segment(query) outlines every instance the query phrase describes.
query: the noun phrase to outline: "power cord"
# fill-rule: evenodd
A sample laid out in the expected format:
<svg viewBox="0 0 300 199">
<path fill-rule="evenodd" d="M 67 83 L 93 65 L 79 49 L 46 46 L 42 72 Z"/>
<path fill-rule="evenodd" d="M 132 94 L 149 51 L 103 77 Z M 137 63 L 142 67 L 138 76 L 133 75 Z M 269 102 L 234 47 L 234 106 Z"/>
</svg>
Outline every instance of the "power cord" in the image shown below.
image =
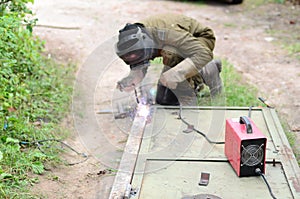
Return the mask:
<svg viewBox="0 0 300 199">
<path fill-rule="evenodd" d="M 258 97 L 259 100 L 269 108 L 275 108 L 275 107 L 270 105 L 267 100 L 261 97 Z"/>
<path fill-rule="evenodd" d="M 200 131 L 194 128 L 194 125 L 191 124 L 187 122 L 187 121 L 182 118 L 182 105 L 180 105 L 180 110 L 178 116 L 181 121 L 188 126 L 189 129 L 196 132 L 204 137 L 209 143 L 214 144 L 225 144 L 225 142 L 213 141 L 207 137 L 207 135 Z"/>
<path fill-rule="evenodd" d="M 225 144 L 225 142 L 223 142 L 213 141 L 208 138 L 207 135 L 200 131 L 194 128 L 194 125 L 193 125 L 189 123 L 185 120 L 182 117 L 182 105 L 180 105 L 179 115 L 178 113 L 179 118 L 182 122 L 188 126 L 188 128 L 196 132 L 204 137 L 209 143 L 216 144 Z M 270 186 L 265 176 L 258 167 L 257 169 L 256 167 L 255 173 L 259 174 L 262 178 L 267 186 L 267 187 L 272 198 L 273 199 L 277 199 L 274 195 Z M 251 117 L 252 108 L 254 107 L 250 106 L 249 108 L 248 117 Z M 261 98 L 260 100 L 262 101 Z"/>
<path fill-rule="evenodd" d="M 65 146 L 74 152 L 78 155 L 83 156 L 81 157 L 86 158 L 83 160 L 78 162 L 72 163 L 68 163 L 69 166 L 71 166 L 85 162 L 89 157 L 85 153 L 81 153 L 77 151 L 69 145 L 58 139 L 51 138 L 49 139 L 39 140 L 30 142 L 24 141 L 20 141 L 19 144 L 22 145 L 35 145 L 41 152 L 45 154 L 45 152 L 41 149 L 41 145 L 42 146 L 44 142 L 58 142 Z"/>
<path fill-rule="evenodd" d="M 255 172 L 255 173 L 259 174 L 262 178 L 267 186 L 270 194 L 273 199 L 277 199 L 276 198 L 273 193 L 271 188 L 265 176 L 258 167 L 257 169 L 256 167 Z"/>
</svg>

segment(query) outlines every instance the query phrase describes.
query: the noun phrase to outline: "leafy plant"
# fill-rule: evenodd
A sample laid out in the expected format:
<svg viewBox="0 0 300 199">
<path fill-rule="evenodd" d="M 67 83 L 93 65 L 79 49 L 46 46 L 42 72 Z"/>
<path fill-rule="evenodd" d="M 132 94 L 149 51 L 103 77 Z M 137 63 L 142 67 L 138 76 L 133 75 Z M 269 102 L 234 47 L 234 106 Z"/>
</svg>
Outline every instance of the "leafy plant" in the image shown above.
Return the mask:
<svg viewBox="0 0 300 199">
<path fill-rule="evenodd" d="M 42 174 L 44 171 L 44 162 L 57 160 L 58 148 L 48 143 L 43 145 L 35 141 L 43 140 L 55 137 L 55 131 L 59 131 L 58 123 L 62 117 L 67 113 L 63 112 L 68 109 L 72 88 L 71 83 L 73 74 L 72 67 L 65 68 L 59 67 L 50 60 L 48 60 L 42 56 L 43 50 L 43 42 L 32 34 L 32 27 L 35 23 L 25 18 L 32 12 L 26 7 L 26 3 L 34 1 L 18 0 L 2 1 L 0 3 L 0 33 L 1 37 L 0 44 L 0 63 L 1 67 L 0 74 L 0 198 L 33 198 L 25 191 L 27 186 L 38 181 L 36 177 L 31 177 L 30 173 L 37 174 Z"/>
<path fill-rule="evenodd" d="M 19 17 L 23 18 L 26 14 L 32 14 L 32 12 L 27 6 L 28 3 L 32 3 L 35 1 L 33 0 L 0 0 L 0 16 L 3 16 L 7 14 L 12 12 L 17 13 Z"/>
</svg>

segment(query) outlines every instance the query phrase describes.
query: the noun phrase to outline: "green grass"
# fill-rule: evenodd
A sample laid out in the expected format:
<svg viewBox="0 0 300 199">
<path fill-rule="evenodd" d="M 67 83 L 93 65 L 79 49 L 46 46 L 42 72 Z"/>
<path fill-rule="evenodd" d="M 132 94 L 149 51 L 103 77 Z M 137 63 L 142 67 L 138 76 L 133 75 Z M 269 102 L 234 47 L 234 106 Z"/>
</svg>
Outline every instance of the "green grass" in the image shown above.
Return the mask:
<svg viewBox="0 0 300 199">
<path fill-rule="evenodd" d="M 268 17 L 268 20 L 272 21 L 276 21 L 276 23 L 271 23 L 271 26 L 264 31 L 268 34 L 276 39 L 272 42 L 277 45 L 288 51 L 289 56 L 295 58 L 299 60 L 300 58 L 300 50 L 299 33 L 300 29 L 296 22 L 299 17 L 297 10 L 288 4 L 284 4 L 288 0 L 253 0 L 249 1 L 244 1 L 244 12 L 251 10 L 255 10 L 256 14 L 264 17 Z M 278 6 L 278 10 L 281 16 L 276 16 L 269 13 L 269 11 L 265 11 L 270 4 L 283 4 L 282 6 Z M 263 11 L 258 12 L 261 7 Z M 224 25 L 226 27 L 230 27 L 225 25 Z M 248 28 L 248 26 L 245 27 Z"/>
<path fill-rule="evenodd" d="M 290 28 L 286 29 L 279 29 L 279 27 L 274 26 L 273 29 L 269 29 L 265 32 L 277 39 L 273 42 L 273 43 L 285 49 L 290 57 L 293 57 L 299 60 L 300 58 L 300 46 L 298 33 L 300 29 L 299 26 L 291 26 L 290 24 Z"/>
<path fill-rule="evenodd" d="M 199 105 L 204 106 L 239 106 L 243 107 L 256 106 L 261 105 L 257 98 L 258 89 L 248 84 L 243 80 L 241 75 L 235 70 L 232 64 L 225 60 L 222 60 L 222 64 L 223 68 L 222 67 L 221 77 L 223 81 L 224 86 L 224 90 L 223 94 L 219 95 L 217 98 L 213 99 L 210 98 L 209 91 L 207 87 L 199 93 Z"/>
<path fill-rule="evenodd" d="M 244 0 L 243 4 L 244 4 L 248 7 L 257 7 L 265 4 L 272 3 L 277 3 L 281 4 L 285 2 L 285 0 L 252 0 L 250 1 Z"/>
<path fill-rule="evenodd" d="M 261 102 L 257 98 L 258 89 L 246 83 L 246 81 L 242 79 L 242 76 L 235 69 L 232 64 L 231 64 L 226 60 L 222 60 L 222 68 L 221 77 L 223 81 L 224 87 L 224 92 L 220 95 L 213 99 L 210 96 L 209 90 L 206 85 L 203 90 L 199 92 L 198 96 L 198 104 L 201 106 L 239 106 L 243 107 L 256 106 L 262 106 Z M 162 58 L 157 58 L 150 62 L 153 64 L 162 64 Z"/>
<path fill-rule="evenodd" d="M 300 60 L 300 43 L 295 43 L 291 44 L 288 44 L 284 45 L 284 48 L 288 51 L 291 56 L 295 56 L 296 58 Z"/>
<path fill-rule="evenodd" d="M 74 66 L 63 67 L 45 59 L 44 63 L 47 67 L 47 75 L 44 74 L 42 79 L 30 78 L 24 82 L 33 89 L 27 94 L 20 95 L 24 100 L 22 101 L 16 97 L 13 98 L 18 101 L 10 100 L 9 106 L 1 106 L 0 116 L 1 114 L 0 123 L 1 127 L 0 132 L 0 198 L 35 198 L 28 192 L 28 187 L 38 182 L 38 175 L 43 174 L 45 170 L 45 163 L 50 164 L 55 164 L 61 162 L 59 155 L 62 151 L 62 147 L 58 142 L 46 141 L 38 145 L 34 142 L 38 140 L 57 139 L 64 139 L 67 135 L 68 131 L 60 126 L 60 122 L 68 113 L 72 92 L 72 84 L 74 77 Z"/>
<path fill-rule="evenodd" d="M 176 1 L 187 3 L 199 5 L 205 5 L 206 1 L 205 3 L 205 0 L 173 0 Z"/>
<path fill-rule="evenodd" d="M 295 133 L 290 130 L 288 123 L 288 121 L 284 118 L 279 115 L 279 118 L 284 131 L 286 135 L 288 141 L 292 149 L 299 166 L 300 166 L 300 149 L 299 144 L 295 141 L 297 141 L 297 137 Z"/>
<path fill-rule="evenodd" d="M 229 23 L 224 23 L 224 25 L 223 23 L 224 27 L 233 28 L 235 28 L 239 26 L 237 24 Z"/>
<path fill-rule="evenodd" d="M 62 148 L 56 143 L 52 143 L 48 141 L 36 142 L 40 140 L 46 140 L 50 138 L 61 138 L 65 135 L 64 130 L 60 126 L 61 119 L 68 113 L 64 111 L 69 109 L 69 104 L 72 91 L 72 85 L 74 73 L 74 67 L 70 67 L 66 68 L 56 64 L 42 56 L 44 48 L 44 42 L 32 34 L 32 28 L 37 20 L 31 18 L 31 11 L 25 6 L 32 0 L 23 0 L 21 1 L 5 1 L 1 2 L 0 11 L 0 64 L 1 68 L 0 73 L 0 198 L 35 198 L 28 191 L 28 187 L 38 182 L 38 175 L 44 174 L 45 168 L 45 163 L 56 163 L 60 160 L 58 155 Z"/>
</svg>

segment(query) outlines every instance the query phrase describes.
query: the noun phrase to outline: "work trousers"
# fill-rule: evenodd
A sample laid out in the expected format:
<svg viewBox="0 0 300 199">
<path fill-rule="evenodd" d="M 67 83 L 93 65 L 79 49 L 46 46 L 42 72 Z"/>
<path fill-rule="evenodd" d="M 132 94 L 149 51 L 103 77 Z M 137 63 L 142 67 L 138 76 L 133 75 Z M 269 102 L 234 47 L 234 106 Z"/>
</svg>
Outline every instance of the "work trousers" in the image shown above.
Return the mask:
<svg viewBox="0 0 300 199">
<path fill-rule="evenodd" d="M 196 106 L 197 104 L 197 97 L 196 93 L 200 91 L 204 87 L 202 77 L 201 79 L 200 72 L 199 74 L 186 80 L 182 82 L 178 83 L 176 89 L 170 89 L 166 87 L 159 82 L 158 82 L 156 98 L 156 102 L 157 104 L 166 105 L 177 105 L 192 106 Z M 165 47 L 161 52 L 163 59 L 164 69 L 163 67 L 162 73 L 166 72 L 168 70 L 173 67 L 174 67 L 184 59 L 180 56 L 179 56 L 175 49 L 171 47 Z"/>
</svg>

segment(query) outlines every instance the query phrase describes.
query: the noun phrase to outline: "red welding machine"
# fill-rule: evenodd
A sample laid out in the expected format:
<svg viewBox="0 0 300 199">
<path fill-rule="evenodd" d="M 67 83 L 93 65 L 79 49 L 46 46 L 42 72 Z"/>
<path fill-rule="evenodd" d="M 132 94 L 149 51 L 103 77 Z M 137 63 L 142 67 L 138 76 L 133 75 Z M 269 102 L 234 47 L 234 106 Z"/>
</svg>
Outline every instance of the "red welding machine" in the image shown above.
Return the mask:
<svg viewBox="0 0 300 199">
<path fill-rule="evenodd" d="M 256 126 L 250 118 L 245 116 L 238 118 L 226 119 L 225 140 L 225 154 L 236 173 L 239 177 L 248 176 L 253 176 L 260 175 L 255 171 L 258 167 L 262 173 L 265 173 L 266 144 L 267 140 L 263 134 Z"/>
</svg>

